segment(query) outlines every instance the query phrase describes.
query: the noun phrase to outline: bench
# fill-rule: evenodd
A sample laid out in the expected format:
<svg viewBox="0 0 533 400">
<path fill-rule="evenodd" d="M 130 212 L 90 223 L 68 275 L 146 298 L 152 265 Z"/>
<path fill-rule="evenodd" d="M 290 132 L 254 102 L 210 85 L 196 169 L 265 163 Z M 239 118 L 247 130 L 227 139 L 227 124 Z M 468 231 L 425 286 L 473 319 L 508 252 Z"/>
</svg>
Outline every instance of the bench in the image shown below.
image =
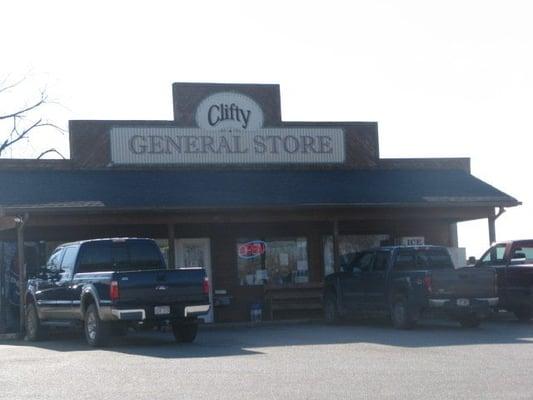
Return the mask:
<svg viewBox="0 0 533 400">
<path fill-rule="evenodd" d="M 323 306 L 322 297 L 323 287 L 322 283 L 309 283 L 286 286 L 273 286 L 271 285 L 265 286 L 264 298 L 270 315 L 270 319 L 274 320 L 274 313 L 278 311 L 290 311 L 294 310 L 298 311 L 315 310 L 322 310 Z"/>
</svg>

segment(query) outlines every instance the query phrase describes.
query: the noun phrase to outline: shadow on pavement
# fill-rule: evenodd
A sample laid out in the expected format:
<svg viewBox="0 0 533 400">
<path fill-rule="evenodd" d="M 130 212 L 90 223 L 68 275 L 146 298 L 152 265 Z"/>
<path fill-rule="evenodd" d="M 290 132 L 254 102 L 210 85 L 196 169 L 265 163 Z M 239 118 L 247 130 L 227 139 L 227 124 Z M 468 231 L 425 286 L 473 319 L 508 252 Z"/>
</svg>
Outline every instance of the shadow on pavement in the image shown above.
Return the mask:
<svg viewBox="0 0 533 400">
<path fill-rule="evenodd" d="M 533 324 L 508 321 L 488 322 L 475 329 L 463 329 L 453 322 L 424 322 L 413 330 L 407 331 L 395 330 L 387 323 L 379 321 L 364 321 L 332 326 L 317 322 L 313 323 L 264 326 L 249 326 L 204 328 L 200 330 L 196 341 L 191 344 L 176 344 L 171 333 L 161 332 L 131 332 L 125 337 L 113 338 L 108 347 L 94 350 L 89 348 L 78 332 L 57 332 L 45 341 L 32 343 L 23 341 L 0 341 L 0 345 L 23 346 L 62 352 L 91 351 L 104 351 L 159 358 L 204 358 L 266 354 L 271 347 L 352 344 L 370 344 L 395 347 L 412 348 L 434 348 L 448 346 L 463 346 L 485 344 L 531 344 L 533 340 Z"/>
</svg>

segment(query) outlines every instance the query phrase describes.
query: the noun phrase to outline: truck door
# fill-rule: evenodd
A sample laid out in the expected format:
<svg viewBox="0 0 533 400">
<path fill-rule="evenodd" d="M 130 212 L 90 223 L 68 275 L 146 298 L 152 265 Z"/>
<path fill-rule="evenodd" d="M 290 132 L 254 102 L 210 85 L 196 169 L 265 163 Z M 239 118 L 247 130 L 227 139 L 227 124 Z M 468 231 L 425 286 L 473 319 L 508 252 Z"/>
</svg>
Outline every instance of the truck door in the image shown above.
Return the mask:
<svg viewBox="0 0 533 400">
<path fill-rule="evenodd" d="M 79 246 L 75 245 L 65 248 L 64 254 L 61 262 L 60 275 L 55 293 L 55 296 L 57 300 L 56 313 L 56 318 L 61 319 L 71 319 L 73 315 L 73 292 L 71 288 L 75 263 L 76 262 Z"/>
<path fill-rule="evenodd" d="M 39 280 L 37 284 L 35 296 L 36 296 L 37 305 L 41 313 L 41 317 L 44 319 L 52 319 L 56 317 L 57 307 L 56 290 L 58 286 L 60 278 L 60 269 L 61 263 L 64 253 L 64 248 L 57 248 L 50 257 L 46 265 L 45 277 Z"/>
<path fill-rule="evenodd" d="M 344 306 L 348 309 L 355 310 L 366 303 L 365 294 L 365 287 L 364 274 L 370 271 L 374 258 L 374 251 L 362 252 L 358 254 L 352 262 L 344 267 L 343 276 L 340 281 L 342 289 Z"/>
<path fill-rule="evenodd" d="M 505 257 L 507 244 L 501 243 L 490 248 L 482 257 L 476 266 L 481 267 L 490 267 L 496 269 L 497 277 L 498 293 L 500 300 L 500 305 L 504 305 L 507 301 L 508 297 L 507 288 L 507 262 Z"/>
<path fill-rule="evenodd" d="M 365 302 L 369 308 L 376 309 L 384 308 L 386 304 L 386 298 L 385 294 L 386 290 L 386 272 L 389 264 L 390 254 L 388 251 L 376 251 L 374 259 L 371 269 L 362 273 L 363 285 L 365 289 Z"/>
<path fill-rule="evenodd" d="M 510 254 L 508 258 L 508 266 L 506 269 L 506 289 L 507 303 L 512 306 L 526 306 L 531 307 L 532 303 L 533 277 L 533 241 L 529 242 L 520 241 L 513 244 L 510 250 Z"/>
</svg>

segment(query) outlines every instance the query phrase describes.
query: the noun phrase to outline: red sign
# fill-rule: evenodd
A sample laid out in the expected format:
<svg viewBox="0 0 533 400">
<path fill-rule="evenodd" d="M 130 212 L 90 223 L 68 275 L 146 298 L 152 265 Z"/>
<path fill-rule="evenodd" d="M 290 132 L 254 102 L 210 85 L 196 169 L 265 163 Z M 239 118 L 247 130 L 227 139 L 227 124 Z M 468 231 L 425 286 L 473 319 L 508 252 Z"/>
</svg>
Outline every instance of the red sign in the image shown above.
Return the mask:
<svg viewBox="0 0 533 400">
<path fill-rule="evenodd" d="M 254 258 L 259 256 L 265 253 L 266 247 L 266 242 L 258 240 L 257 241 L 253 241 L 242 244 L 238 246 L 238 253 L 239 257 L 244 258 Z"/>
</svg>

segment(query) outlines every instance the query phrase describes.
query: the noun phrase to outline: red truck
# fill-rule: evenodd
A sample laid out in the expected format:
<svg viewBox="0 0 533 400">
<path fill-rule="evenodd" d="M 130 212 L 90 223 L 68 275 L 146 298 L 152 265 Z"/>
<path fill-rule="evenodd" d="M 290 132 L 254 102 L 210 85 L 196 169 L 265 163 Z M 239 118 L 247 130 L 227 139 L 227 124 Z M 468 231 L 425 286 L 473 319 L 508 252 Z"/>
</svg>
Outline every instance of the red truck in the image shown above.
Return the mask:
<svg viewBox="0 0 533 400">
<path fill-rule="evenodd" d="M 497 307 L 514 313 L 517 318 L 521 321 L 530 321 L 533 317 L 533 239 L 520 240 L 500 242 L 496 243 L 488 249 L 475 265 L 475 267 L 482 268 L 492 268 L 496 270 L 497 274 L 497 278 L 499 302 Z"/>
</svg>

